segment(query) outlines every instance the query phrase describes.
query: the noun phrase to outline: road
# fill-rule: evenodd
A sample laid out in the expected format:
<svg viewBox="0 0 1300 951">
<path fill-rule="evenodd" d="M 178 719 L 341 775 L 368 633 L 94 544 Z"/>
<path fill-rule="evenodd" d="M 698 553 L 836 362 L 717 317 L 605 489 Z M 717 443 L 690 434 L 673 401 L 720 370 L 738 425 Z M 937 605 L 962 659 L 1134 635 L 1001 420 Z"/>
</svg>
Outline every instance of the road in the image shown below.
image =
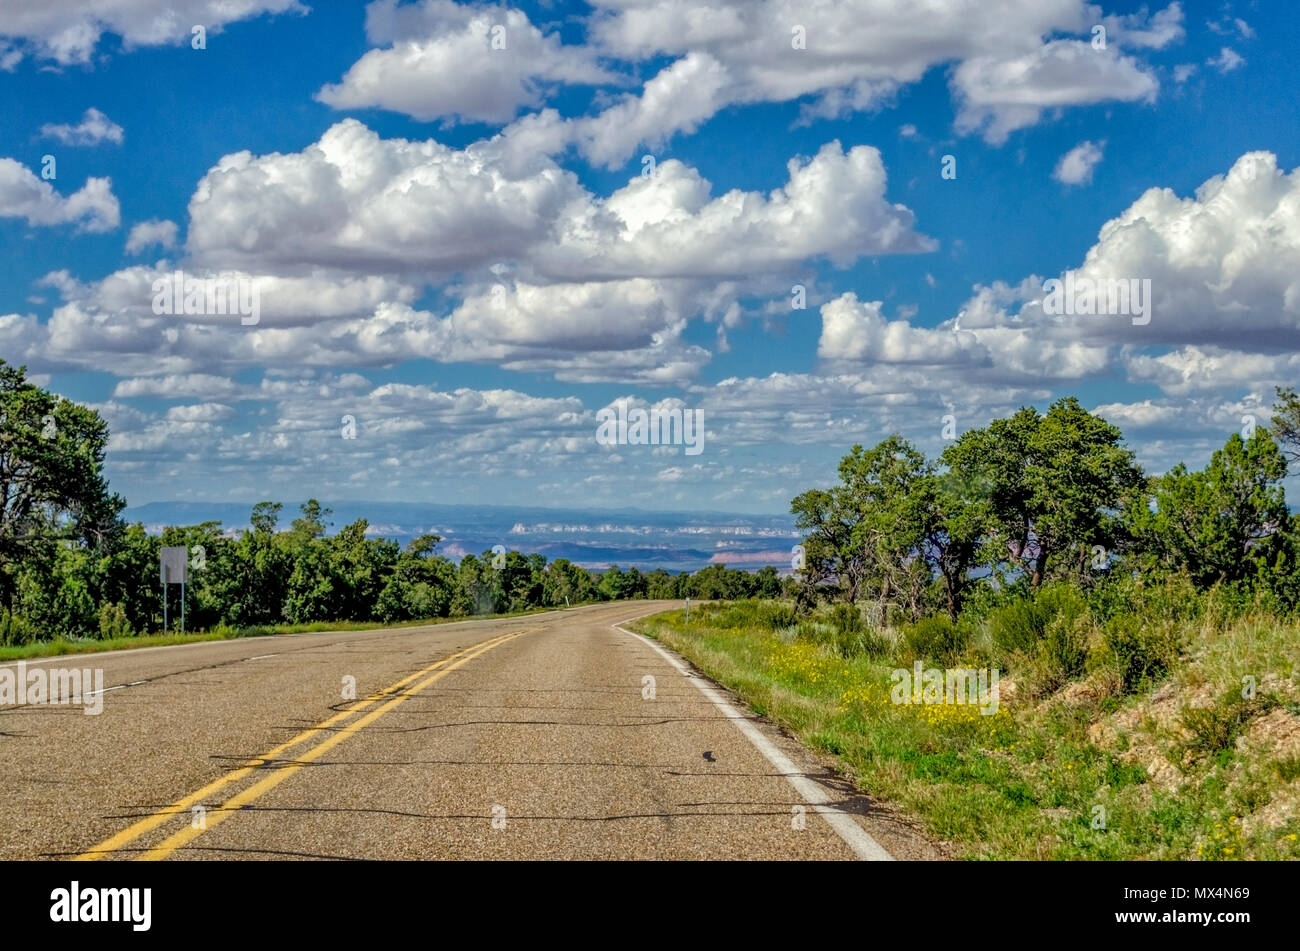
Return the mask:
<svg viewBox="0 0 1300 951">
<path fill-rule="evenodd" d="M 86 715 L 80 706 L 0 706 L 0 859 L 798 859 L 935 858 L 938 852 L 904 822 L 869 801 L 792 740 L 664 651 L 616 625 L 673 604 L 623 602 L 520 617 L 359 632 L 304 634 L 42 659 L 29 667 L 99 667 L 105 672 L 102 714 Z M 344 699 L 348 677 L 355 680 L 355 699 Z"/>
</svg>

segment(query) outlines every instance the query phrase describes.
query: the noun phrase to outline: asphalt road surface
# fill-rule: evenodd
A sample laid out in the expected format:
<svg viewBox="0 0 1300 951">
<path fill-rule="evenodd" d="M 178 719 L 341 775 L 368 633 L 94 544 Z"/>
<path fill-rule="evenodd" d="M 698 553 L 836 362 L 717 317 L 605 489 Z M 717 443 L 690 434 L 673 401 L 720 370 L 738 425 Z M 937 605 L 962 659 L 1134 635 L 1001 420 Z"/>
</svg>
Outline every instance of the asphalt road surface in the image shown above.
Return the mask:
<svg viewBox="0 0 1300 951">
<path fill-rule="evenodd" d="M 617 628 L 617 623 L 673 606 L 667 603 L 623 602 L 522 617 L 361 632 L 303 634 L 35 660 L 28 667 L 103 668 L 102 714 L 87 716 L 79 706 L 0 706 L 0 859 L 829 859 L 936 858 L 939 852 L 900 818 L 858 794 L 814 756 L 658 645 Z M 344 697 L 349 677 L 355 681 L 354 700 Z"/>
</svg>

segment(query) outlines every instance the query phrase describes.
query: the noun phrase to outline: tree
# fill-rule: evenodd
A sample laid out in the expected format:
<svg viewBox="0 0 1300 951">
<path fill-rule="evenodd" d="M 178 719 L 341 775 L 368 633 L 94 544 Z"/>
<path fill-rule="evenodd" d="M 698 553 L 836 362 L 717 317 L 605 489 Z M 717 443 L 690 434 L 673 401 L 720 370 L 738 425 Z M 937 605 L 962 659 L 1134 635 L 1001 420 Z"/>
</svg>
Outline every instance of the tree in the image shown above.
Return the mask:
<svg viewBox="0 0 1300 951">
<path fill-rule="evenodd" d="M 55 395 L 26 381 L 26 367 L 13 367 L 0 358 L 0 604 L 11 617 L 16 593 L 16 572 L 21 564 L 54 558 L 56 540 L 67 540 L 101 552 L 106 551 L 122 528 L 118 517 L 125 501 L 110 492 L 102 470 L 108 434 L 107 424 L 96 412 Z"/>
<path fill-rule="evenodd" d="M 1300 461 L 1300 398 L 1295 389 L 1276 387 L 1277 402 L 1274 406 L 1273 424 L 1272 431 L 1286 457 L 1292 461 Z"/>
<path fill-rule="evenodd" d="M 925 533 L 928 482 L 930 468 L 922 454 L 898 435 L 891 435 L 868 451 L 857 445 L 841 462 L 839 469 L 842 485 L 835 490 L 843 496 L 843 505 L 857 514 L 852 536 L 852 545 L 862 556 L 866 578 L 874 583 L 882 620 L 892 599 L 897 598 L 915 619 L 919 614 L 921 596 L 929 580 L 926 564 L 918 557 Z"/>
<path fill-rule="evenodd" d="M 435 547 L 442 540 L 437 534 L 426 534 L 412 539 L 398 558 L 390 576 L 377 601 L 375 611 L 377 617 L 387 622 L 423 618 L 445 617 L 450 614 L 456 581 L 455 567 L 447 559 L 434 554 Z"/>
<path fill-rule="evenodd" d="M 943 453 L 942 461 L 967 484 L 982 486 L 988 505 L 991 562 L 1026 573 L 1034 586 L 1041 585 L 1052 569 L 1063 575 L 1083 577 L 1095 545 L 1110 549 L 1121 540 L 1122 523 L 1117 514 L 1142 484 L 1142 475 L 1118 428 L 1083 409 L 1073 396 L 1056 401 L 1041 417 L 1034 408 L 1023 408 L 1010 418 L 993 421 L 986 429 L 968 431 Z"/>
<path fill-rule="evenodd" d="M 1260 429 L 1247 441 L 1235 432 L 1202 472 L 1191 472 L 1181 463 L 1152 481 L 1150 493 L 1129 505 L 1128 520 L 1135 544 L 1148 565 L 1187 571 L 1196 583 L 1205 587 L 1217 582 L 1243 580 L 1257 574 L 1261 558 L 1268 558 L 1270 544 L 1287 532 L 1290 520 L 1281 483 L 1286 473 L 1285 459 L 1270 434 Z"/>
<path fill-rule="evenodd" d="M 281 503 L 265 501 L 254 505 L 250 519 L 251 530 L 242 533 L 235 546 L 235 557 L 241 582 L 234 595 L 235 604 L 232 613 L 232 624 L 268 624 L 285 620 L 284 611 L 288 576 L 294 568 L 288 546 L 277 541 L 276 530 Z"/>
<path fill-rule="evenodd" d="M 803 545 L 803 567 L 799 570 L 801 602 L 814 603 L 818 592 L 824 586 L 833 586 L 851 603 L 857 602 L 866 570 L 866 560 L 858 542 L 858 525 L 861 515 L 848 504 L 842 492 L 813 489 L 800 494 L 791 502 L 791 511 L 796 517 L 796 527 L 806 533 Z"/>
<path fill-rule="evenodd" d="M 925 488 L 925 501 L 923 549 L 927 563 L 942 581 L 945 605 L 952 620 L 957 620 L 972 581 L 971 572 L 980 563 L 991 518 L 990 506 L 980 487 L 955 471 L 931 477 Z"/>
</svg>

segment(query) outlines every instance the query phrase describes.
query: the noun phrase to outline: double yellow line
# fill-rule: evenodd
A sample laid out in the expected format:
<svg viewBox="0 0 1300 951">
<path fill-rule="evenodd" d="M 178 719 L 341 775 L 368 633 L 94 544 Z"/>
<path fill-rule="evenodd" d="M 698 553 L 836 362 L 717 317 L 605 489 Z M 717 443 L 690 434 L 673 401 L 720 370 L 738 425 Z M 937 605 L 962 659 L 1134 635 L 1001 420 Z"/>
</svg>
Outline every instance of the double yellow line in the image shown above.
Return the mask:
<svg viewBox="0 0 1300 951">
<path fill-rule="evenodd" d="M 387 698 L 387 702 L 345 726 L 258 781 L 207 812 L 201 828 L 186 826 L 136 858 L 143 860 L 163 859 L 283 782 L 306 765 L 452 671 L 505 642 L 539 629 L 530 628 L 493 638 L 437 661 L 373 694 L 346 710 L 339 712 L 262 755 L 254 758 L 193 793 L 163 808 L 76 857 L 76 861 L 94 861 L 120 850 L 174 816 L 186 813 L 224 788 L 250 775 L 284 753 Z M 402 689 L 418 680 L 410 689 Z"/>
</svg>

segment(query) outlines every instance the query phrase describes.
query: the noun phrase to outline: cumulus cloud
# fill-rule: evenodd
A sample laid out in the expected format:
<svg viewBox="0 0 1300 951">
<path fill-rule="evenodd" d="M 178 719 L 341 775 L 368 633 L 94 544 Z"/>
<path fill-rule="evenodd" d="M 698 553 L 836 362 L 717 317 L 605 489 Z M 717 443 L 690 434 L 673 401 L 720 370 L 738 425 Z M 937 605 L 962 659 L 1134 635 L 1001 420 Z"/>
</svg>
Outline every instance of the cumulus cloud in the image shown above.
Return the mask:
<svg viewBox="0 0 1300 951">
<path fill-rule="evenodd" d="M 1130 381 L 1155 383 L 1164 393 L 1178 396 L 1219 391 L 1237 391 L 1259 386 L 1262 381 L 1281 381 L 1295 379 L 1300 372 L 1300 353 L 1255 353 L 1215 346 L 1198 346 L 1192 345 L 1156 355 L 1140 353 L 1129 354 L 1124 361 Z"/>
<path fill-rule="evenodd" d="M 237 398 L 244 388 L 233 380 L 216 374 L 193 374 L 134 377 L 121 380 L 114 386 L 113 397 L 120 398 L 154 397 L 166 399 L 195 398 L 208 400 Z"/>
<path fill-rule="evenodd" d="M 1113 45 L 1099 51 L 1086 41 L 1054 40 L 1018 57 L 984 56 L 965 60 L 953 71 L 952 88 L 961 105 L 956 124 L 960 132 L 981 132 L 989 143 L 1002 145 L 1013 131 L 1037 123 L 1046 109 L 1113 101 L 1127 102 L 1155 100 L 1159 83 L 1150 70 L 1144 70 L 1134 57 L 1122 54 Z"/>
<path fill-rule="evenodd" d="M 878 108 L 936 67 L 956 64 L 952 87 L 959 104 L 958 128 L 1000 143 L 1014 130 L 1038 121 L 1044 110 L 1109 101 L 1151 100 L 1159 87 L 1154 75 L 1131 52 L 1163 48 L 1183 38 L 1181 6 L 1176 2 L 1157 12 L 1105 17 L 1085 0 L 1011 0 L 995 5 L 948 0 L 920 5 L 904 0 L 855 0 L 810 5 L 789 0 L 596 0 L 586 21 L 587 45 L 568 47 L 531 24 L 523 14 L 492 5 L 461 5 L 434 0 L 399 7 L 393 0 L 380 0 L 367 8 L 367 35 L 373 46 L 339 83 L 322 88 L 318 98 L 339 108 L 382 107 L 423 119 L 508 121 L 523 107 L 539 107 L 560 84 L 598 85 L 596 114 L 537 122 L 536 114 L 524 117 L 531 140 L 555 153 L 573 145 L 591 162 L 611 168 L 624 164 L 643 145 L 657 147 L 677 133 L 690 133 L 727 106 L 799 100 L 803 122 Z M 625 86 L 638 65 L 668 60 L 635 91 L 611 96 L 607 87 Z M 1102 49 L 1063 36 L 1085 34 L 1101 20 L 1111 39 Z M 492 27 L 503 27 L 508 49 L 491 49 Z"/>
<path fill-rule="evenodd" d="M 431 140 L 382 139 L 355 119 L 346 119 L 328 129 L 317 143 L 297 154 L 254 156 L 246 151 L 225 156 L 201 179 L 189 204 L 188 250 L 219 267 L 256 263 L 274 266 L 312 265 L 389 271 L 416 268 L 434 277 L 522 255 L 530 248 L 549 239 L 556 220 L 570 202 L 583 200 L 584 193 L 575 176 L 546 160 L 525 176 L 509 177 L 481 149 L 455 150 Z"/>
<path fill-rule="evenodd" d="M 1162 48 L 1182 38 L 1182 10 L 1177 2 L 1160 11 L 1105 19 L 1112 38 L 1106 49 L 1094 49 L 1088 42 L 1044 37 L 1088 32 L 1099 12 L 1077 0 L 1016 0 L 995 6 L 948 2 L 919 5 L 901 0 L 863 0 L 810 6 L 790 0 L 698 2 L 694 0 L 600 0 L 589 28 L 595 47 L 613 57 L 642 61 L 662 56 L 678 57 L 646 83 L 638 95 L 627 97 L 595 116 L 568 122 L 569 137 L 590 160 L 612 167 L 628 159 L 640 143 L 660 142 L 678 131 L 690 132 L 726 105 L 811 99 L 801 106 L 805 118 L 834 117 L 882 106 L 903 86 L 917 82 L 935 66 L 956 62 L 952 88 L 960 105 L 958 131 L 982 131 L 989 142 L 1000 143 L 1014 130 L 1038 121 L 1045 109 L 1112 101 L 1151 100 L 1159 87 L 1154 75 L 1124 49 Z"/>
<path fill-rule="evenodd" d="M 160 246 L 165 249 L 172 249 L 176 244 L 178 227 L 175 222 L 168 220 L 151 219 L 133 226 L 129 233 L 125 249 L 128 254 L 137 254 L 149 247 Z"/>
<path fill-rule="evenodd" d="M 68 146 L 93 146 L 105 141 L 121 144 L 124 140 L 124 129 L 98 110 L 92 107 L 87 109 L 80 123 L 74 126 L 67 124 L 46 124 L 41 127 L 40 133 L 43 137 L 54 138 Z"/>
<path fill-rule="evenodd" d="M 190 203 L 189 251 L 214 266 L 328 267 L 390 272 L 417 271 L 431 279 L 513 261 L 534 277 L 558 281 L 619 280 L 634 277 L 718 277 L 786 269 L 808 258 L 825 257 L 842 267 L 864 255 L 927 251 L 935 244 L 915 231 L 912 211 L 885 198 L 887 178 L 878 150 L 863 145 L 844 151 L 837 141 L 826 145 L 811 159 L 790 161 L 788 184 L 766 195 L 735 190 L 713 199 L 710 185 L 692 168 L 670 159 L 603 199 L 585 190 L 572 173 L 541 157 L 526 174 L 516 176 L 502 160 L 502 140 L 496 139 L 456 151 L 431 140 L 382 139 L 356 120 L 342 120 L 301 153 L 255 157 L 246 151 L 226 156 L 201 180 Z"/>
<path fill-rule="evenodd" d="M 1075 282 L 1150 281 L 1149 322 L 1135 323 L 1136 314 L 1054 315 L 1043 312 L 1044 283 L 1035 275 L 1013 285 L 998 283 L 979 288 L 956 319 L 931 330 L 883 318 L 878 304 L 863 304 L 846 295 L 822 308 L 823 334 L 819 353 L 825 360 L 862 364 L 928 363 L 964 380 L 1008 382 L 1021 373 L 1043 381 L 1102 377 L 1126 371 L 1132 381 L 1154 383 L 1168 393 L 1181 395 L 1244 387 L 1263 388 L 1295 378 L 1300 339 L 1300 170 L 1283 173 L 1270 152 L 1244 154 L 1227 174 L 1208 179 L 1187 199 L 1166 188 L 1151 188 L 1120 215 L 1102 224 L 1097 241 L 1071 273 Z M 942 343 L 945 331 L 957 342 Z"/>
<path fill-rule="evenodd" d="M 88 232 L 104 232 L 116 228 L 120 222 L 120 205 L 112 191 L 110 178 L 88 178 L 81 189 L 65 197 L 58 194 L 50 183 L 39 178 L 28 168 L 12 158 L 0 158 L 0 217 L 24 218 L 31 227 L 76 223 L 79 229 Z"/>
<path fill-rule="evenodd" d="M 430 0 L 398 8 L 394 0 L 381 0 L 367 7 L 367 37 L 372 45 L 387 44 L 364 54 L 337 84 L 327 85 L 316 94 L 319 100 L 337 109 L 380 108 L 401 112 L 422 120 L 457 119 L 502 123 L 514 118 L 522 107 L 541 105 L 547 87 L 560 84 L 607 84 L 618 79 L 599 66 L 591 49 L 563 45 L 557 36 L 543 34 L 524 13 L 494 5 L 463 5 L 447 0 Z"/>
<path fill-rule="evenodd" d="M 824 359 L 879 363 L 939 365 L 971 362 L 980 358 L 980 351 L 972 334 L 943 329 L 914 327 L 905 319 L 889 320 L 881 313 L 882 301 L 862 302 L 852 293 L 846 293 L 821 307 L 822 329 L 817 354 Z"/>
<path fill-rule="evenodd" d="M 0 61 L 9 56 L 29 55 L 64 65 L 89 63 L 104 33 L 119 35 L 125 48 L 172 45 L 190 42 L 192 25 L 203 24 L 210 33 L 218 33 L 227 24 L 269 13 L 291 12 L 306 13 L 306 7 L 297 0 L 65 0 L 56 4 L 42 0 L 8 0 L 0 26 L 0 38 L 9 40 L 9 55 L 0 50 Z"/>
</svg>

